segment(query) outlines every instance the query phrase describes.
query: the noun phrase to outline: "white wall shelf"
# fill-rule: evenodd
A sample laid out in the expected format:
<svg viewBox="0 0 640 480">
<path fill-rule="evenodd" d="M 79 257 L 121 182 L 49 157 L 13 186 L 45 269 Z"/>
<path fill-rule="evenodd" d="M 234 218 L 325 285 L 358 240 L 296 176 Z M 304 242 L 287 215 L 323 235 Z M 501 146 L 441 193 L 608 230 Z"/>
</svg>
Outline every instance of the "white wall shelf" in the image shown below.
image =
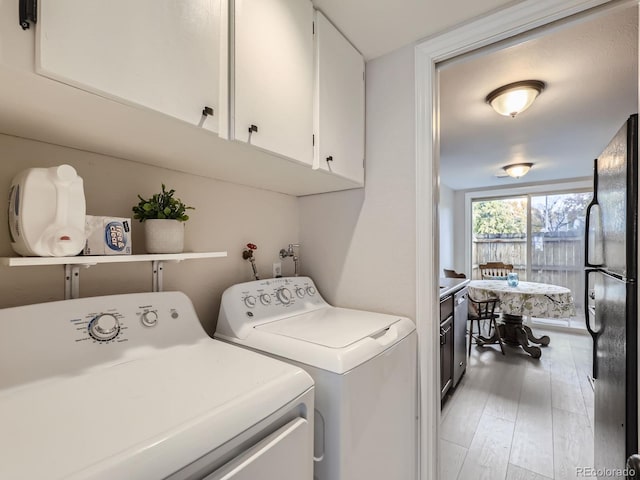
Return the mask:
<svg viewBox="0 0 640 480">
<path fill-rule="evenodd" d="M 152 262 L 152 291 L 162 291 L 162 282 L 163 262 L 180 262 L 185 260 L 215 258 L 227 257 L 227 251 L 220 252 L 194 252 L 171 254 L 116 255 L 108 256 L 86 256 L 64 257 L 0 257 L 0 265 L 9 267 L 30 266 L 64 265 L 65 270 L 65 299 L 79 298 L 79 272 L 81 266 L 87 268 L 93 265 L 111 263 Z"/>
</svg>

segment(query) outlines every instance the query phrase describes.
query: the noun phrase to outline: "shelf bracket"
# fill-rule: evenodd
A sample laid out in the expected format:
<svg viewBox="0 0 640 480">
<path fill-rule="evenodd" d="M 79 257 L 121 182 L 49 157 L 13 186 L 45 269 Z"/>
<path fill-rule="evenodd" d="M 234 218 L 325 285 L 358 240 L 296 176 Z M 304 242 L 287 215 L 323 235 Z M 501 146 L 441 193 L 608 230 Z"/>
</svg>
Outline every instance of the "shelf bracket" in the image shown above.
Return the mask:
<svg viewBox="0 0 640 480">
<path fill-rule="evenodd" d="M 80 265 L 73 265 L 65 264 L 65 299 L 72 299 L 79 298 L 79 273 Z"/>
<path fill-rule="evenodd" d="M 88 268 L 91 266 L 95 265 L 95 263 L 91 263 L 89 264 L 65 264 L 65 299 L 74 299 L 79 298 L 80 272 L 80 267 Z"/>
<path fill-rule="evenodd" d="M 152 292 L 161 292 L 163 289 L 163 261 L 158 260 L 154 260 L 152 263 Z"/>
</svg>

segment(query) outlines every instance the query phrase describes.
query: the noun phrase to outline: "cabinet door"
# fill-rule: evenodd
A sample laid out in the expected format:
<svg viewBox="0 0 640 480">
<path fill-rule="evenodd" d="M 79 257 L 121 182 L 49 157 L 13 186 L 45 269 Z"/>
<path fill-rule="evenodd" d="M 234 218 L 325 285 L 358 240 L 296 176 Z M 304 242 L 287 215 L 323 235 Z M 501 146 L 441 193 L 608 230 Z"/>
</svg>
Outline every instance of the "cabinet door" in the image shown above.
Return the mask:
<svg viewBox="0 0 640 480">
<path fill-rule="evenodd" d="M 193 124 L 200 124 L 204 119 L 203 128 L 218 131 L 218 100 L 220 68 L 220 13 L 222 0 L 192 0 L 187 2 L 176 0 L 40 0 L 37 28 L 36 70 L 40 74 L 109 98 L 114 98 L 162 112 Z M 202 112 L 205 105 L 214 108 L 214 115 L 203 119 Z M 86 115 L 98 115 L 100 112 L 87 112 Z"/>
<path fill-rule="evenodd" d="M 364 66 L 363 57 L 329 21 L 322 13 L 316 11 L 317 66 L 316 73 L 315 124 L 317 133 L 315 155 L 315 166 L 364 184 L 365 95 Z"/>
<path fill-rule="evenodd" d="M 313 7 L 309 0 L 234 0 L 234 68 L 232 121 L 231 126 L 233 138 L 310 165 L 313 159 Z M 249 130 L 253 124 L 257 129 Z"/>
<path fill-rule="evenodd" d="M 451 316 L 440 324 L 440 362 L 441 360 L 440 371 L 441 399 L 444 397 L 448 390 L 452 387 L 453 379 L 453 317 Z"/>
</svg>

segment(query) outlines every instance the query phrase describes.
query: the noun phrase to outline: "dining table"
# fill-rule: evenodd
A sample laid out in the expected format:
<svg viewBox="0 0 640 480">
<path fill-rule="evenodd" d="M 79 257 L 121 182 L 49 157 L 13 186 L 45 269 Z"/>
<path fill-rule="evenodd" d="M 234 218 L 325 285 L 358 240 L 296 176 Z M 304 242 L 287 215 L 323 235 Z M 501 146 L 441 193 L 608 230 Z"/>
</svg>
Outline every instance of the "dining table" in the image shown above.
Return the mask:
<svg viewBox="0 0 640 480">
<path fill-rule="evenodd" d="M 521 346 L 526 352 L 534 358 L 540 358 L 542 353 L 540 347 L 529 343 L 547 346 L 550 342 L 550 338 L 546 335 L 536 337 L 529 326 L 523 324 L 523 317 L 554 318 L 567 318 L 575 316 L 575 304 L 571 290 L 565 287 L 550 284 L 524 281 L 520 281 L 515 285 L 511 285 L 505 280 L 492 279 L 490 280 L 473 280 L 468 283 L 468 290 L 470 299 L 480 301 L 497 298 L 502 317 L 497 329 L 490 338 L 481 337 L 481 344 L 497 343 L 501 339 L 509 345 Z"/>
</svg>

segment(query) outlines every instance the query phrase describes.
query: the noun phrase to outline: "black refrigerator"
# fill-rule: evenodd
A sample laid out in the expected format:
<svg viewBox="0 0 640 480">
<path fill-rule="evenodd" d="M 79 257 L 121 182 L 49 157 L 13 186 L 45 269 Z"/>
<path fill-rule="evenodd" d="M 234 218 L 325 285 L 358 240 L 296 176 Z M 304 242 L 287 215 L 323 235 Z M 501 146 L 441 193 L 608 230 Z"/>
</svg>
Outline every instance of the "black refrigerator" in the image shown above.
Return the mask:
<svg viewBox="0 0 640 480">
<path fill-rule="evenodd" d="M 629 456 L 638 453 L 638 402 L 637 397 L 638 323 L 637 296 L 638 192 L 637 113 L 629 118 L 594 163 L 594 195 L 586 214 L 585 264 L 585 313 L 588 329 L 593 339 L 593 370 L 595 398 L 594 457 L 596 470 L 623 469 Z"/>
</svg>

